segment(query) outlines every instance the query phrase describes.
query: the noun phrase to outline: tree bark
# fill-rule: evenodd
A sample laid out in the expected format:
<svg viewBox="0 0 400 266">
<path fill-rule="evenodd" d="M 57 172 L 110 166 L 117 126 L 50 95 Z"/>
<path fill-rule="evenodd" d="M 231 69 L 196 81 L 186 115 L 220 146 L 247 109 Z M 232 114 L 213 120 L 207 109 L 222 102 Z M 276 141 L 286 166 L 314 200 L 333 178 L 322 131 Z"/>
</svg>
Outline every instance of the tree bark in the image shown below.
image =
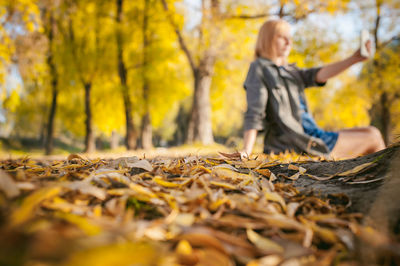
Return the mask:
<svg viewBox="0 0 400 266">
<path fill-rule="evenodd" d="M 54 123 L 56 111 L 58 94 L 57 83 L 58 82 L 53 79 L 52 84 L 52 99 L 51 104 L 48 121 L 45 148 L 45 154 L 48 155 L 52 154 L 53 150 L 54 128 Z"/>
<path fill-rule="evenodd" d="M 132 106 L 129 94 L 128 92 L 125 92 L 123 96 L 124 96 L 125 115 L 126 121 L 126 131 L 125 144 L 128 150 L 133 150 L 137 148 L 137 135 L 133 121 L 132 114 Z"/>
<path fill-rule="evenodd" d="M 382 67 L 378 59 L 374 59 L 373 64 L 373 71 L 377 74 L 378 86 L 379 90 L 381 91 L 377 102 L 372 105 L 371 112 L 373 118 L 372 120 L 374 124 L 381 132 L 383 138 L 386 145 L 390 142 L 390 129 L 391 125 L 390 108 L 389 110 L 390 103 L 388 98 L 388 94 L 383 90 L 384 86 L 384 81 L 381 74 L 382 69 L 380 68 Z M 376 11 L 375 26 L 373 32 L 374 37 L 375 41 L 375 51 L 378 52 L 381 48 L 381 46 L 378 33 L 380 28 L 381 22 L 381 10 L 382 0 L 376 0 Z"/>
<path fill-rule="evenodd" d="M 168 5 L 166 1 L 162 0 L 163 5 L 169 20 L 176 33 L 181 48 L 188 60 L 193 74 L 194 84 L 194 90 L 192 107 L 188 129 L 186 136 L 186 142 L 189 143 L 199 142 L 206 145 L 214 142 L 212 131 L 211 118 L 210 89 L 216 55 L 212 46 L 212 43 L 204 52 L 200 57 L 198 65 L 195 61 L 194 57 L 188 47 L 178 26 L 174 21 L 169 13 Z M 202 11 L 203 13 L 202 20 L 205 20 L 208 12 L 211 11 L 212 15 L 210 19 L 216 22 L 219 18 L 220 8 L 220 4 L 218 0 L 212 0 L 209 8 L 207 9 L 204 2 L 202 2 Z M 214 36 L 217 36 L 217 29 L 214 29 Z M 203 35 L 202 32 L 199 33 L 200 39 Z M 200 32 L 203 25 L 200 25 Z"/>
<path fill-rule="evenodd" d="M 284 15 L 285 2 L 287 1 L 283 1 L 281 0 L 280 2 L 280 6 L 278 14 L 278 16 L 281 20 L 283 18 L 285 14 Z"/>
<path fill-rule="evenodd" d="M 46 10 L 44 15 L 45 17 L 47 12 L 50 12 L 49 17 L 48 23 L 45 31 L 47 36 L 48 41 L 47 64 L 49 68 L 50 78 L 50 84 L 52 93 L 52 97 L 50 109 L 48 118 L 46 139 L 45 146 L 45 154 L 50 155 L 53 150 L 54 126 L 54 122 L 56 111 L 57 105 L 58 89 L 57 87 L 58 83 L 58 79 L 56 66 L 54 60 L 53 50 L 52 50 L 54 35 L 54 26 L 55 28 L 54 18 L 51 10 Z"/>
<path fill-rule="evenodd" d="M 153 147 L 152 138 L 152 131 L 151 118 L 149 106 L 149 87 L 150 85 L 147 77 L 148 65 L 148 49 L 150 41 L 148 37 L 148 14 L 149 0 L 144 0 L 144 7 L 143 18 L 142 31 L 143 37 L 142 41 L 143 49 L 143 60 L 142 69 L 143 91 L 143 95 L 144 107 L 145 111 L 142 117 L 141 138 L 141 147 L 144 149 L 150 149 Z"/>
<path fill-rule="evenodd" d="M 127 150 L 132 150 L 136 149 L 137 145 L 137 134 L 134 125 L 132 115 L 132 105 L 129 90 L 127 83 L 127 69 L 123 60 L 123 43 L 121 29 L 121 25 L 123 10 L 123 0 L 116 0 L 117 8 L 116 22 L 117 26 L 116 32 L 117 48 L 117 59 L 118 71 L 122 92 L 125 110 L 126 130 L 125 143 Z"/>
<path fill-rule="evenodd" d="M 69 14 L 68 19 L 68 30 L 69 35 L 68 37 L 71 43 L 72 49 L 72 55 L 73 59 L 77 72 L 78 77 L 83 85 L 85 93 L 84 99 L 86 120 L 85 118 L 85 145 L 84 152 L 93 152 L 96 150 L 95 135 L 94 137 L 91 105 L 91 90 L 93 81 L 97 71 L 98 64 L 97 60 L 99 55 L 95 58 L 96 61 L 94 66 L 94 70 L 90 73 L 82 70 L 82 64 L 91 62 L 84 62 L 81 57 L 84 55 L 84 51 L 82 54 L 78 53 L 78 49 L 81 47 L 75 43 L 75 37 L 71 14 Z M 95 31 L 96 35 L 96 52 L 98 53 L 97 49 L 98 47 L 98 33 L 99 32 Z M 86 43 L 87 39 L 83 42 Z"/>
<path fill-rule="evenodd" d="M 393 169 L 400 164 L 400 142 L 384 150 L 368 155 L 347 160 L 333 161 L 310 162 L 296 164 L 306 169 L 306 174 L 309 174 L 320 177 L 333 176 L 330 180 L 320 181 L 316 180 L 306 175 L 301 175 L 297 180 L 293 181 L 285 178 L 280 175 L 281 173 L 288 176 L 296 172 L 295 170 L 290 170 L 287 165 L 280 165 L 268 168 L 278 177 L 278 182 L 284 182 L 293 184 L 296 188 L 305 193 L 315 193 L 323 195 L 342 193 L 346 194 L 352 202 L 349 211 L 356 212 L 369 213 L 381 190 L 381 188 L 393 178 L 399 181 L 400 176 Z M 366 163 L 371 163 L 370 166 L 361 171 L 343 176 L 335 175 L 349 170 Z M 400 208 L 399 199 L 395 198 L 393 203 L 397 204 L 397 208 Z M 396 188 L 400 191 L 400 186 Z"/>
<path fill-rule="evenodd" d="M 380 96 L 381 114 L 382 127 L 381 130 L 384 141 L 387 146 L 391 138 L 390 137 L 391 117 L 390 109 L 390 99 L 389 101 L 387 92 L 383 92 Z"/>
<path fill-rule="evenodd" d="M 189 112 L 186 112 L 183 106 L 183 104 L 180 104 L 179 109 L 177 116 L 175 120 L 176 128 L 174 135 L 174 144 L 177 145 L 182 145 L 185 141 L 187 139 L 186 134 L 188 131 Z"/>
<path fill-rule="evenodd" d="M 278 181 L 292 184 L 301 192 L 306 195 L 320 195 L 317 197 L 325 197 L 333 201 L 338 200 L 345 206 L 344 211 L 351 213 L 363 213 L 363 223 L 376 229 L 381 233 L 388 236 L 393 235 L 393 239 L 398 235 L 400 228 L 400 142 L 388 148 L 376 153 L 348 160 L 339 161 L 300 163 L 299 166 L 305 168 L 307 173 L 322 177 L 328 175 L 338 174 L 355 168 L 370 162 L 370 166 L 361 171 L 343 176 L 336 176 L 329 180 L 323 181 L 318 181 L 313 179 L 308 176 L 302 175 L 295 181 L 289 180 L 279 176 L 279 172 L 289 176 L 293 170 L 288 169 L 288 165 L 280 165 L 269 168 L 274 174 L 278 176 Z M 362 241 L 356 242 L 355 251 L 360 254 L 360 265 L 381 265 L 383 261 L 378 259 L 388 251 L 383 249 L 378 249 L 376 245 Z"/>
<path fill-rule="evenodd" d="M 110 149 L 113 150 L 117 149 L 119 145 L 119 136 L 117 132 L 113 130 L 111 135 L 110 142 Z"/>
<path fill-rule="evenodd" d="M 214 64 L 214 57 L 210 55 L 210 56 L 205 58 L 204 62 L 199 67 L 196 72 L 194 79 L 194 91 L 193 102 L 187 135 L 187 142 L 190 143 L 199 142 L 206 145 L 211 144 L 214 142 L 212 131 L 211 114 L 210 93 L 210 89 Z"/>
<path fill-rule="evenodd" d="M 153 147 L 152 138 L 152 132 L 151 117 L 149 112 L 148 112 L 143 116 L 142 120 L 141 139 L 142 148 L 148 150 L 146 149 L 150 149 Z"/>
<path fill-rule="evenodd" d="M 91 91 L 92 83 L 89 82 L 84 84 L 85 94 L 85 112 L 86 116 L 85 125 L 86 132 L 85 137 L 85 149 L 84 151 L 88 153 L 93 152 L 96 150 L 95 142 L 95 138 L 92 125 L 92 116 L 91 103 L 90 105 L 91 99 Z"/>
</svg>

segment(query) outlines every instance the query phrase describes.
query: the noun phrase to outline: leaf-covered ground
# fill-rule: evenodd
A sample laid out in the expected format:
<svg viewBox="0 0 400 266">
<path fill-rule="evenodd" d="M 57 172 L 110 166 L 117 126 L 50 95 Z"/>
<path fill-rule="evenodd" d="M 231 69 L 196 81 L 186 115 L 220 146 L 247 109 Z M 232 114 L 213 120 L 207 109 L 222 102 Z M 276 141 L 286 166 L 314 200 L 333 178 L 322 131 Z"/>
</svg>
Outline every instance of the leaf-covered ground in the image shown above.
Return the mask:
<svg viewBox="0 0 400 266">
<path fill-rule="evenodd" d="M 214 157 L 184 157 L 173 159 L 140 159 L 136 157 L 124 157 L 112 160 L 96 159 L 92 160 L 73 154 L 64 160 L 48 161 L 25 158 L 1 161 L 0 184 L 0 265 L 334 265 L 353 265 L 360 261 L 358 245 L 363 244 L 384 251 L 380 261 L 387 265 L 399 263 L 399 249 L 398 236 L 386 235 L 371 227 L 363 225 L 363 214 L 348 212 L 348 206 L 352 203 L 345 194 L 322 195 L 301 193 L 290 183 L 280 181 L 302 178 L 325 180 L 333 177 L 307 174 L 307 169 L 301 166 L 303 162 L 317 161 L 317 159 L 290 154 L 275 156 L 263 156 L 243 161 L 234 154 L 222 154 Z M 367 168 L 371 164 L 364 164 L 343 172 L 338 172 L 333 176 L 348 176 Z M 289 163 L 284 173 L 274 170 L 282 163 Z"/>
</svg>

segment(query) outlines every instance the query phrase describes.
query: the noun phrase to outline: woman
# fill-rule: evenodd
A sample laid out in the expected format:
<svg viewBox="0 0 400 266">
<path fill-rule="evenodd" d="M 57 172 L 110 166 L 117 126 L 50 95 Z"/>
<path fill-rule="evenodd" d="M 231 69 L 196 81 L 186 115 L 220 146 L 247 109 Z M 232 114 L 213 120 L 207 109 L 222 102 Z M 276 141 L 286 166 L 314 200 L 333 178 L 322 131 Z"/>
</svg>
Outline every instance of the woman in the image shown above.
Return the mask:
<svg viewBox="0 0 400 266">
<path fill-rule="evenodd" d="M 386 148 L 379 130 L 372 126 L 360 128 L 347 129 L 336 132 L 327 132 L 318 127 L 309 112 L 303 90 L 308 87 L 325 85 L 328 79 L 337 75 L 354 64 L 366 60 L 361 55 L 359 50 L 349 57 L 341 61 L 318 68 L 300 69 L 295 66 L 286 62 L 291 49 L 290 25 L 285 20 L 271 20 L 264 23 L 259 32 L 255 52 L 256 59 L 251 64 L 244 86 L 246 90 L 248 108 L 245 114 L 244 129 L 244 147 L 241 153 L 241 157 L 248 157 L 252 151 L 258 131 L 265 131 L 264 153 L 277 153 L 289 150 L 300 153 L 304 152 L 316 155 L 330 156 L 336 158 L 353 157 L 378 151 Z M 368 51 L 371 43 L 367 43 Z"/>
</svg>

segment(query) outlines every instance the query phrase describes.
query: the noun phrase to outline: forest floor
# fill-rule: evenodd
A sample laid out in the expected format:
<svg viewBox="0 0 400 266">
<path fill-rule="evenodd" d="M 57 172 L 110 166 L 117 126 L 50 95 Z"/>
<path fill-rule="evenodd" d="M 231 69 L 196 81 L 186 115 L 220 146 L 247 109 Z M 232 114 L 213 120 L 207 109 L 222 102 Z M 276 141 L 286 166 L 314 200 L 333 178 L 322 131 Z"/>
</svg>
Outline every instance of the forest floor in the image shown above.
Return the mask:
<svg viewBox="0 0 400 266">
<path fill-rule="evenodd" d="M 396 144 L 381 152 L 349 160 L 333 161 L 290 153 L 275 155 L 257 154 L 243 161 L 230 149 L 218 145 L 206 148 L 193 146 L 132 152 L 58 155 L 51 157 L 41 155 L 5 156 L 0 162 L 0 265 L 239 265 L 400 265 L 400 259 L 400 145 Z"/>
</svg>

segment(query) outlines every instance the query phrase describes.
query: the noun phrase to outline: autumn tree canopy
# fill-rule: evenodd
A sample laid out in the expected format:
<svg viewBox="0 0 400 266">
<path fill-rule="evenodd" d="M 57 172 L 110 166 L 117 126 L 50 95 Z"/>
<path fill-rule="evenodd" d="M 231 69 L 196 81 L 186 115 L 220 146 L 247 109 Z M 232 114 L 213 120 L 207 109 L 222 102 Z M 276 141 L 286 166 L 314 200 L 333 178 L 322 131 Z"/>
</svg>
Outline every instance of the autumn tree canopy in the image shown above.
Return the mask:
<svg viewBox="0 0 400 266">
<path fill-rule="evenodd" d="M 323 89 L 311 89 L 306 92 L 313 114 L 322 127 L 335 130 L 355 126 L 377 125 L 388 143 L 392 142 L 400 128 L 398 84 L 399 10 L 399 1 L 361 1 L 357 0 L 339 1 L 221 1 L 209 0 L 187 1 L 166 0 L 114 1 L 71 0 L 59 1 L 34 0 L 26 1 L 2 1 L 0 6 L 1 21 L 0 34 L 0 73 L 2 109 L 1 132 L 3 138 L 28 138 L 38 140 L 49 155 L 54 149 L 54 141 L 62 139 L 77 146 L 80 150 L 94 151 L 101 141 L 111 142 L 112 138 L 128 149 L 149 148 L 165 143 L 178 143 L 183 140 L 190 143 L 210 144 L 241 136 L 243 113 L 246 107 L 242 85 L 249 64 L 253 59 L 253 51 L 258 28 L 267 19 L 280 17 L 289 21 L 293 26 L 294 48 L 289 60 L 303 67 L 321 65 L 342 58 L 357 49 L 359 33 L 363 27 L 370 31 L 375 41 L 376 54 L 370 61 L 345 73 L 331 82 Z M 355 22 L 351 29 L 346 29 L 346 21 Z"/>
</svg>

